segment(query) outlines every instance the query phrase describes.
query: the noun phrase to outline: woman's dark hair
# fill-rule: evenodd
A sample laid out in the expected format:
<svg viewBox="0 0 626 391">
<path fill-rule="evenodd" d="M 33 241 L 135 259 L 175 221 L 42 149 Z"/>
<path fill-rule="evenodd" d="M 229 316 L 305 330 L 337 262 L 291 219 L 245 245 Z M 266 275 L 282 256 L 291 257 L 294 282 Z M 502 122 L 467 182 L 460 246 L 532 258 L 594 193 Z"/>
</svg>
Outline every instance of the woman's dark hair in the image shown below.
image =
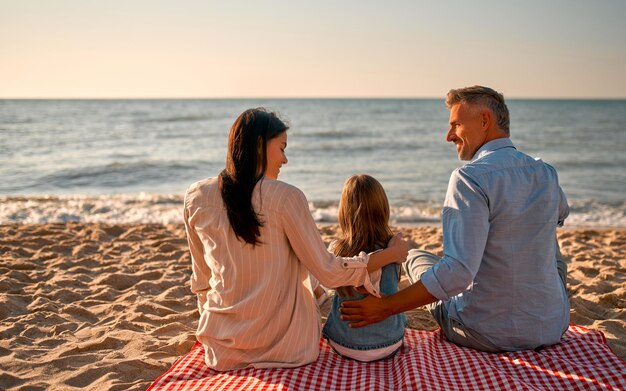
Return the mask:
<svg viewBox="0 0 626 391">
<path fill-rule="evenodd" d="M 219 175 L 219 186 L 230 224 L 237 238 L 255 246 L 260 243 L 260 227 L 264 226 L 252 204 L 252 194 L 256 185 L 262 178 L 267 166 L 266 148 L 267 142 L 286 131 L 288 127 L 276 114 L 263 108 L 245 110 L 236 120 L 232 126 L 229 134 L 226 167 Z"/>
</svg>

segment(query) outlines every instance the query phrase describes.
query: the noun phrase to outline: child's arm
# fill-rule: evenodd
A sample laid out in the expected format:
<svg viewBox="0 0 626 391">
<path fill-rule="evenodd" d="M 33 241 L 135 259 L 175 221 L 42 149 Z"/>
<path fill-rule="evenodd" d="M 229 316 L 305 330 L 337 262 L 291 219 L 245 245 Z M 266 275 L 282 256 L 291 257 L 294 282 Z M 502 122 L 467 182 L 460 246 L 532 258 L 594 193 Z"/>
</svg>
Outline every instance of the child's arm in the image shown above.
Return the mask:
<svg viewBox="0 0 626 391">
<path fill-rule="evenodd" d="M 382 268 L 387 265 L 395 262 L 400 264 L 404 262 L 408 254 L 408 243 L 402 239 L 401 234 L 395 234 L 389 242 L 387 248 L 370 254 L 369 261 L 367 265 L 367 271 L 371 273 Z"/>
</svg>

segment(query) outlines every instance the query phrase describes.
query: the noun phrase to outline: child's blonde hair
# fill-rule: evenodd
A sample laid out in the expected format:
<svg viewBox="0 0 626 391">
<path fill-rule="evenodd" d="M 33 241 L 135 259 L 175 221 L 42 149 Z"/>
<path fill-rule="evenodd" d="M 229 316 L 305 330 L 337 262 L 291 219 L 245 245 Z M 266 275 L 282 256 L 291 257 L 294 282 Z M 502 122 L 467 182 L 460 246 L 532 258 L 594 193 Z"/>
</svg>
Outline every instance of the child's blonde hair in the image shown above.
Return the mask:
<svg viewBox="0 0 626 391">
<path fill-rule="evenodd" d="M 342 237 L 335 242 L 332 251 L 339 256 L 353 256 L 362 251 L 369 252 L 386 248 L 389 241 L 393 235 L 389 223 L 390 211 L 388 199 L 382 185 L 374 178 L 365 174 L 360 174 L 349 177 L 344 185 L 339 206 L 338 219 L 342 232 Z M 348 287 L 341 287 L 336 290 L 341 296 L 351 296 L 353 290 Z"/>
</svg>

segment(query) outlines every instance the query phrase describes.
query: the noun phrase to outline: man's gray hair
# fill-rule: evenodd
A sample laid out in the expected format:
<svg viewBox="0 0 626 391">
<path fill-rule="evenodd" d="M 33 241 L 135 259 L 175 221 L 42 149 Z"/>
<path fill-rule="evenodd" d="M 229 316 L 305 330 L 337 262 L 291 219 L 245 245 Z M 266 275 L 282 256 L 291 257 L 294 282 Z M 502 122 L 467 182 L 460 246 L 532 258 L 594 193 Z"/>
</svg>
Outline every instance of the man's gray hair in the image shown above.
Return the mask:
<svg viewBox="0 0 626 391">
<path fill-rule="evenodd" d="M 446 105 L 449 109 L 453 106 L 459 103 L 466 103 L 472 105 L 478 105 L 490 109 L 496 119 L 496 122 L 499 128 L 509 134 L 509 112 L 502 94 L 490 88 L 476 85 L 474 86 L 457 89 L 453 89 L 448 92 L 446 99 Z"/>
</svg>

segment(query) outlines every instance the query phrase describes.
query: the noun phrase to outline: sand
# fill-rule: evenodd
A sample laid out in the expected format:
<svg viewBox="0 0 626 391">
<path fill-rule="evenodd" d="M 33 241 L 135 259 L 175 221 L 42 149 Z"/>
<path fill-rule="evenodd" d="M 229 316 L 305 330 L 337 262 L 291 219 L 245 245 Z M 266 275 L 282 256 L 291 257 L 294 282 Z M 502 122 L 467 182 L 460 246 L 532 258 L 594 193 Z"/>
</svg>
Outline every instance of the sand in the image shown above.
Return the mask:
<svg viewBox="0 0 626 391">
<path fill-rule="evenodd" d="M 0 225 L 0 389 L 39 390 L 47 389 L 144 390 L 179 357 L 191 348 L 198 319 L 195 298 L 189 290 L 190 262 L 183 227 L 174 225 L 114 225 L 70 223 L 66 224 Z M 603 331 L 611 347 L 622 359 L 626 359 L 626 229 L 564 229 L 558 232 L 562 251 L 569 260 L 569 290 L 572 306 L 571 319 L 573 323 Z M 421 226 L 399 228 L 415 247 L 438 253 L 442 251 L 441 228 Z M 410 328 L 433 329 L 437 326 L 426 311 L 418 309 L 408 313 Z M 336 225 L 319 228 L 327 244 L 337 234 Z M 322 313 L 329 309 L 326 303 Z"/>
</svg>

